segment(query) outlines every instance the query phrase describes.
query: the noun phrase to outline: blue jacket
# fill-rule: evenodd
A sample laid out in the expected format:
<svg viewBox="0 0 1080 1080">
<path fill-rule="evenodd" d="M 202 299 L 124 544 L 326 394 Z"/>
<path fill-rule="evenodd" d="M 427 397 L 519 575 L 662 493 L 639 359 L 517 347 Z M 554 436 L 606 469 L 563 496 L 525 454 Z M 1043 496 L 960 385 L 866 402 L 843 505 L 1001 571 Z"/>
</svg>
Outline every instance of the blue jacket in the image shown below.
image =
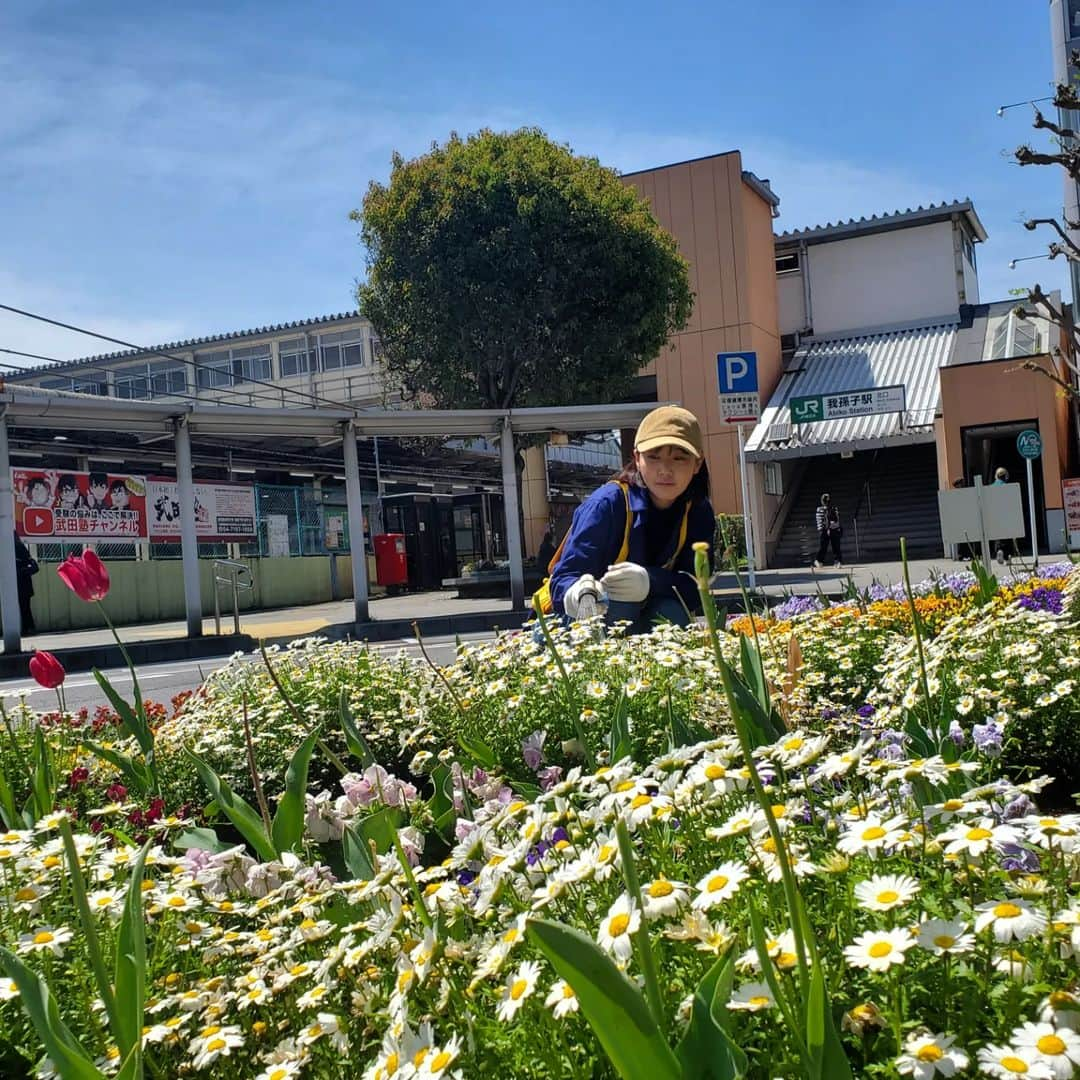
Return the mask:
<svg viewBox="0 0 1080 1080">
<path fill-rule="evenodd" d="M 550 577 L 550 589 L 555 610 L 564 614 L 563 596 L 571 584 L 582 575 L 588 573 L 599 579 L 618 556 L 625 532 L 625 501 L 621 488 L 616 483 L 607 483 L 590 495 L 576 510 L 562 553 Z M 677 528 L 662 552 L 659 566 L 647 566 L 650 578 L 650 597 L 670 596 L 672 588 L 676 588 L 691 611 L 700 610 L 700 604 L 693 572 L 693 543 L 703 541 L 712 544 L 715 528 L 715 518 L 710 502 L 706 499 L 692 505 L 687 525 L 687 537 L 672 571 L 662 565 L 670 559 L 678 540 Z M 641 486 L 629 485 L 629 499 L 633 518 L 626 561 L 645 565 L 645 521 L 652 508 L 647 489 Z"/>
</svg>

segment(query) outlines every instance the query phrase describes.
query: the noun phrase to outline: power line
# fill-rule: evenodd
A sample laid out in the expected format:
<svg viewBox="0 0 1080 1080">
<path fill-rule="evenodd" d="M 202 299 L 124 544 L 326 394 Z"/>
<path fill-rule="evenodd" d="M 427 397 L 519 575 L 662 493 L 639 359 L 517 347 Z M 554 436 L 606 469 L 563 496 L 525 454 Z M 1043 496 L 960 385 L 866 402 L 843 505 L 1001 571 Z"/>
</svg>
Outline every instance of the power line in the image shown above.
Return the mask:
<svg viewBox="0 0 1080 1080">
<path fill-rule="evenodd" d="M 195 360 L 191 360 L 165 352 L 155 348 L 146 348 L 127 341 L 93 331 L 8 305 L 0 303 L 0 309 L 38 321 L 123 346 L 137 352 L 162 357 L 189 366 L 196 370 L 213 370 Z M 320 402 L 335 408 L 341 408 L 341 403 L 310 393 L 276 385 L 264 380 L 248 378 L 246 382 L 266 387 L 278 394 L 289 393 L 314 402 Z"/>
</svg>

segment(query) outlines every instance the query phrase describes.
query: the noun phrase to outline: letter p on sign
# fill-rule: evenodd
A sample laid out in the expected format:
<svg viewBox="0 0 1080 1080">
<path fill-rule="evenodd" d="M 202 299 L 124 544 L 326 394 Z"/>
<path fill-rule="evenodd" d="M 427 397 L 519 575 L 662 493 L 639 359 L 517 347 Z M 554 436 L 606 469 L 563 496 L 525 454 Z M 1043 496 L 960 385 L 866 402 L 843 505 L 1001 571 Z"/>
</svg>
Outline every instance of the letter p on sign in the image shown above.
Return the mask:
<svg viewBox="0 0 1080 1080">
<path fill-rule="evenodd" d="M 721 394 L 756 392 L 758 388 L 756 364 L 756 352 L 739 352 L 737 353 L 721 353 L 717 355 L 719 389 Z"/>
</svg>

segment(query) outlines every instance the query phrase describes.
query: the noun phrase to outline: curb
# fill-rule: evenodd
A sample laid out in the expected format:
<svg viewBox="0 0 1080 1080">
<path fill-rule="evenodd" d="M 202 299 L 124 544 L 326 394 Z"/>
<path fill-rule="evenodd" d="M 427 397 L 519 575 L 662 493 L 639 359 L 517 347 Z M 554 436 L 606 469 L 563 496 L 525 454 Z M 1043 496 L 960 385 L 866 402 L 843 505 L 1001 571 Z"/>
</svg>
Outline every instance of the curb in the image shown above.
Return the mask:
<svg viewBox="0 0 1080 1080">
<path fill-rule="evenodd" d="M 331 641 L 350 640 L 384 641 L 413 636 L 413 622 L 417 623 L 422 635 L 434 637 L 487 631 L 520 629 L 527 616 L 526 612 L 493 611 L 464 613 L 415 619 L 400 619 L 326 625 L 306 634 L 292 634 L 262 639 L 266 645 L 283 645 L 300 637 L 321 637 Z M 243 632 L 239 635 L 209 635 L 198 638 L 182 637 L 141 641 L 125 641 L 125 647 L 136 667 L 180 660 L 195 660 L 251 652 L 257 649 L 259 639 Z M 53 652 L 68 673 L 84 673 L 96 668 L 103 670 L 125 666 L 124 658 L 116 643 L 58 649 Z M 32 652 L 0 654 L 0 679 L 23 679 L 29 677 L 28 665 Z"/>
</svg>

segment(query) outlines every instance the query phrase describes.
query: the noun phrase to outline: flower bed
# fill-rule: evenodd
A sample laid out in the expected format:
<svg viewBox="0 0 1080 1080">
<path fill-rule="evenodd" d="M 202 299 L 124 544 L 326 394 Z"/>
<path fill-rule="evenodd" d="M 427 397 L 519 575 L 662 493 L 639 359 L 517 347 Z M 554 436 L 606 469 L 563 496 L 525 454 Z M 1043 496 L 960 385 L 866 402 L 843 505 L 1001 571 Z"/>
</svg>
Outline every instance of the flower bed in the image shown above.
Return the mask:
<svg viewBox="0 0 1080 1080">
<path fill-rule="evenodd" d="M 230 664 L 173 716 L 148 713 L 160 813 L 130 822 L 134 793 L 94 807 L 71 797 L 69 776 L 84 768 L 83 794 L 131 777 L 85 749 L 82 725 L 48 723 L 39 736 L 10 715 L 12 745 L 54 747 L 55 783 L 47 798 L 17 773 L 15 749 L 1 760 L 31 812 L 0 838 L 7 978 L 0 980 L 0 1071 L 20 1076 L 51 1047 L 54 1074 L 256 1077 L 643 1076 L 1071 1076 L 1079 1063 L 1080 814 L 1047 802 L 1048 780 L 1029 767 L 1070 762 L 1078 718 L 1071 674 L 1080 661 L 1075 575 L 1003 593 L 967 595 L 940 620 L 893 597 L 759 622 L 756 636 L 663 628 L 646 637 L 597 639 L 589 626 L 559 632 L 555 652 L 520 634 L 469 647 L 446 670 L 310 640 L 268 655 L 269 666 Z M 102 744 L 118 722 L 133 735 L 105 747 L 140 762 L 139 725 L 120 710 L 97 727 Z M 51 1020 L 36 975 L 50 988 L 59 1013 Z"/>
</svg>

